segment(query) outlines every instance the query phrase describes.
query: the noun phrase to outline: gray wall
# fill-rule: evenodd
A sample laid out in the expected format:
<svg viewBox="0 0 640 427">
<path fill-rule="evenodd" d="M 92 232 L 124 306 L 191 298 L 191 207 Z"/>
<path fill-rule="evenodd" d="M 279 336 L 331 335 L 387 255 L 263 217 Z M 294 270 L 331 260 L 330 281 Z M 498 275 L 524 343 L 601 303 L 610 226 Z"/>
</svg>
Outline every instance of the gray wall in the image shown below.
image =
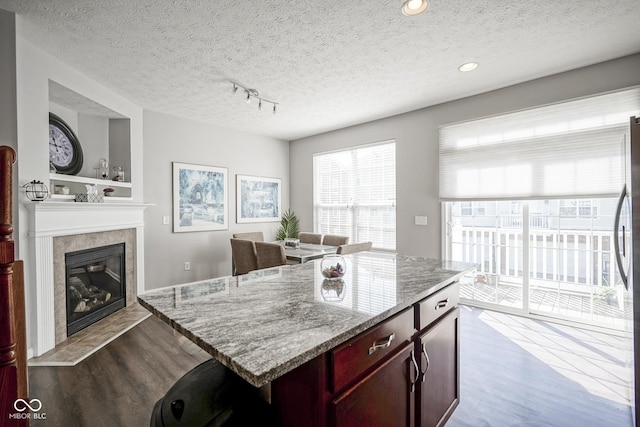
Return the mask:
<svg viewBox="0 0 640 427">
<path fill-rule="evenodd" d="M 291 207 L 298 215 L 303 229 L 311 229 L 313 223 L 312 200 L 312 157 L 314 153 L 390 139 L 396 139 L 397 235 L 397 251 L 404 254 L 433 257 L 441 257 L 441 205 L 438 200 L 438 127 L 443 124 L 473 119 L 623 88 L 640 84 L 640 54 L 623 58 L 539 79 L 479 95 L 352 127 L 294 141 L 290 143 Z M 427 215 L 428 223 L 427 227 L 414 225 L 415 215 Z"/>
<path fill-rule="evenodd" d="M 236 174 L 259 176 L 282 179 L 282 210 L 287 209 L 289 205 L 289 142 L 232 130 L 212 125 L 145 110 L 144 115 L 144 158 L 143 162 L 144 202 L 151 204 L 145 211 L 145 286 L 147 290 L 164 286 L 231 274 L 231 252 L 229 239 L 233 233 L 248 231 L 263 231 L 266 240 L 274 239 L 279 222 L 248 223 L 236 224 Z M 172 165 L 173 161 L 228 168 L 229 220 L 229 230 L 173 233 L 172 218 Z M 191 271 L 184 271 L 185 261 L 191 262 Z M 169 216 L 170 224 L 163 225 L 162 216 Z"/>
<path fill-rule="evenodd" d="M 0 145 L 10 146 L 17 151 L 17 116 L 16 105 L 17 99 L 15 83 L 16 79 L 16 26 L 14 14 L 0 9 Z M 18 230 L 18 224 L 19 220 L 18 211 L 17 194 L 14 189 L 13 198 L 13 213 L 12 211 L 14 230 Z M 18 181 L 17 164 L 14 165 L 13 179 L 14 183 Z M 19 241 L 16 234 L 14 237 L 17 246 Z"/>
</svg>

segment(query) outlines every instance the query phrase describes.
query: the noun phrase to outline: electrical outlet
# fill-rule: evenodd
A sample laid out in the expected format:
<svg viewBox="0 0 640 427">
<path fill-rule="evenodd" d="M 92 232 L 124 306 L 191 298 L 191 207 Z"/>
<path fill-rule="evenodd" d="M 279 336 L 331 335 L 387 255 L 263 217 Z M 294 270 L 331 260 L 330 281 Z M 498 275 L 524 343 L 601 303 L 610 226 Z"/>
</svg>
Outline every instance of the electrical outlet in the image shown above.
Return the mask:
<svg viewBox="0 0 640 427">
<path fill-rule="evenodd" d="M 190 269 L 190 262 L 186 261 L 188 262 L 184 262 L 184 269 L 185 271 L 189 271 Z"/>
<path fill-rule="evenodd" d="M 162 219 L 162 224 L 165 225 L 169 225 L 170 223 L 170 217 L 168 216 L 163 216 Z"/>
<path fill-rule="evenodd" d="M 426 226 L 427 224 L 427 216 L 415 216 L 415 225 L 419 225 Z"/>
</svg>

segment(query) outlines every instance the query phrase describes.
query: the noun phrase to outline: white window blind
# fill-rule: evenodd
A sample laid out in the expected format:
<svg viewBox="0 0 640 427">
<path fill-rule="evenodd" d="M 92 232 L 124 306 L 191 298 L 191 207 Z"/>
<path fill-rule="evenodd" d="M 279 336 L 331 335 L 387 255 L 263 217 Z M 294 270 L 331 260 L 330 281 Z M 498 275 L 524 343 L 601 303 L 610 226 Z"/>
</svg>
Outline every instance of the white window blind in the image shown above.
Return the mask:
<svg viewBox="0 0 640 427">
<path fill-rule="evenodd" d="M 633 89 L 586 98 L 468 122 L 445 125 L 440 128 L 439 161 L 439 188 L 441 200 L 461 200 L 592 197 L 617 195 L 620 191 L 627 172 L 625 138 L 629 130 L 629 117 L 640 115 L 640 89 Z"/>
<path fill-rule="evenodd" d="M 342 151 L 315 154 L 313 161 L 314 187 L 313 191 L 314 209 L 314 231 L 318 233 L 344 235 L 349 236 L 351 243 L 372 241 L 374 248 L 395 250 L 396 231 L 395 203 L 396 197 L 395 178 L 395 141 L 387 141 L 383 143 L 362 146 Z"/>
</svg>

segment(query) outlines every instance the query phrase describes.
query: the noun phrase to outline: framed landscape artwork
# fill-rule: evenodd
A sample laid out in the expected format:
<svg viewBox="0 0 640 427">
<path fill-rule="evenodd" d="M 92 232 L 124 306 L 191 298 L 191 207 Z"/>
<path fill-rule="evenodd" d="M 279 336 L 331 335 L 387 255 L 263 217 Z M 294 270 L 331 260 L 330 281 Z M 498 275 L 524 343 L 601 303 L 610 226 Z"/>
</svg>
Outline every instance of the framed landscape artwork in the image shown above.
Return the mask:
<svg viewBox="0 0 640 427">
<path fill-rule="evenodd" d="M 228 172 L 226 168 L 188 164 L 173 162 L 173 232 L 180 232 L 223 230 L 228 229 L 228 195 L 227 191 L 228 185 L 227 180 Z"/>
<path fill-rule="evenodd" d="M 237 218 L 237 223 L 263 222 L 280 221 L 281 192 L 281 179 L 277 178 L 270 178 L 242 175 L 236 175 L 236 192 L 237 202 L 236 206 Z"/>
</svg>

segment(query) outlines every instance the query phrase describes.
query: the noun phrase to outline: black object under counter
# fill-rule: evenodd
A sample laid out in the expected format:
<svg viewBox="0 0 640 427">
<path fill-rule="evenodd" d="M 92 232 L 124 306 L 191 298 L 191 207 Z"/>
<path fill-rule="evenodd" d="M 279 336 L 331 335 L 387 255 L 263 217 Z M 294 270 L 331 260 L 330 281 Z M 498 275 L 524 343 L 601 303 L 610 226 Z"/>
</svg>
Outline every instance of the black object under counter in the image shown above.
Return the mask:
<svg viewBox="0 0 640 427">
<path fill-rule="evenodd" d="M 475 268 L 472 264 L 383 253 L 363 252 L 344 256 L 346 263 L 346 273 L 341 282 L 326 281 L 321 273 L 320 260 L 298 265 L 290 265 L 252 272 L 246 275 L 223 277 L 153 290 L 138 297 L 140 303 L 161 319 L 202 348 L 253 386 L 260 387 L 296 368 L 422 300 L 471 272 Z"/>
</svg>

